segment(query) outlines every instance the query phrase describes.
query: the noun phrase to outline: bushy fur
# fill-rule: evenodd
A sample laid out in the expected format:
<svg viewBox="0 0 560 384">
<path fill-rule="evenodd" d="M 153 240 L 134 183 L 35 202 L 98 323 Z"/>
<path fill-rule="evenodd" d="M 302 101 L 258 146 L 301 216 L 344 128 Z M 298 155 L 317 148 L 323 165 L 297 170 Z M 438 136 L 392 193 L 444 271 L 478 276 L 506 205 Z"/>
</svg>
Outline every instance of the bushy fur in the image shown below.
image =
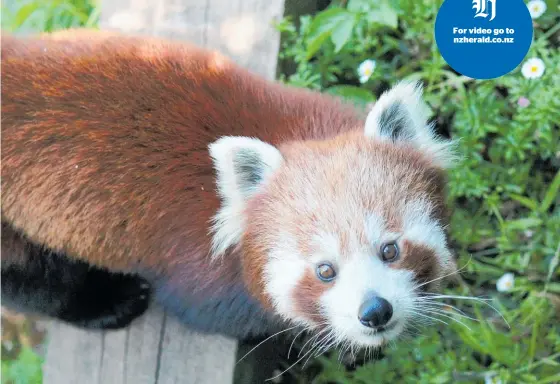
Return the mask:
<svg viewBox="0 0 560 384">
<path fill-rule="evenodd" d="M 154 299 L 195 329 L 243 337 L 265 333 L 289 321 L 312 327 L 337 315 L 328 311 L 341 294 L 354 294 L 357 303 L 364 293 L 345 288 L 340 293 L 317 280 L 312 266 L 331 252 L 334 260 L 346 252 L 370 259 L 375 253 L 376 233 L 387 238 L 400 231 L 410 236 L 402 245 L 406 256 L 392 267 L 354 258 L 348 271 L 372 268 L 379 277 L 392 276 L 394 287 L 413 287 L 413 280 L 433 278 L 453 267 L 442 230 L 446 220 L 444 170 L 450 158 L 447 143 L 437 140 L 418 109 L 421 93 L 415 85 L 402 84 L 381 98 L 368 117 L 333 97 L 273 83 L 251 74 L 220 54 L 188 45 L 151 38 L 127 37 L 110 33 L 80 32 L 75 35 L 65 33 L 25 38 L 2 36 L 2 226 L 23 236 L 15 242 L 2 241 L 2 278 L 11 284 L 27 280 L 32 260 L 53 260 L 59 272 L 73 277 L 73 263 L 86 263 L 100 273 L 98 284 L 115 279 L 114 274 L 132 275 L 138 289 L 147 283 Z M 121 301 L 136 303 L 147 291 L 130 289 L 127 279 L 114 292 L 134 292 Z M 339 334 L 358 344 L 379 343 L 379 339 L 364 340 L 338 327 Z M 62 318 L 48 306 L 28 303 L 31 309 Z M 45 269 L 45 280 L 36 280 L 37 289 L 49 290 L 49 272 Z M 50 252 L 31 257 L 37 246 Z M 57 292 L 77 289 L 72 282 Z M 88 281 L 88 292 L 95 291 L 96 283 Z M 15 267 L 23 274 L 12 275 Z M 115 307 L 108 298 L 106 307 Z"/>
</svg>

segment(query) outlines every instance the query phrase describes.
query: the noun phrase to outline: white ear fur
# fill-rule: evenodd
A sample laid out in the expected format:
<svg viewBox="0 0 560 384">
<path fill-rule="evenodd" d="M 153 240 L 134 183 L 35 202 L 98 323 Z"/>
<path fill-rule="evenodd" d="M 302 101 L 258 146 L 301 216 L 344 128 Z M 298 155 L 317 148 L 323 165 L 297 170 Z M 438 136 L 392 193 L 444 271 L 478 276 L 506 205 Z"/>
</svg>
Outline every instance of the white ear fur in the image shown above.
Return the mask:
<svg viewBox="0 0 560 384">
<path fill-rule="evenodd" d="M 218 193 L 222 199 L 221 207 L 213 219 L 212 256 L 220 256 L 229 248 L 239 243 L 246 224 L 245 209 L 247 201 L 269 178 L 282 163 L 283 159 L 278 149 L 271 145 L 254 138 L 226 136 L 221 138 L 209 145 L 209 152 L 214 164 Z"/>
<path fill-rule="evenodd" d="M 366 136 L 382 140 L 388 140 L 394 142 L 406 142 L 414 145 L 422 151 L 427 152 L 439 166 L 446 168 L 451 167 L 456 157 L 452 149 L 455 143 L 453 141 L 440 139 L 436 137 L 432 124 L 428 124 L 428 109 L 422 98 L 423 89 L 419 82 L 401 82 L 382 94 L 369 113 L 366 120 L 364 132 Z"/>
</svg>

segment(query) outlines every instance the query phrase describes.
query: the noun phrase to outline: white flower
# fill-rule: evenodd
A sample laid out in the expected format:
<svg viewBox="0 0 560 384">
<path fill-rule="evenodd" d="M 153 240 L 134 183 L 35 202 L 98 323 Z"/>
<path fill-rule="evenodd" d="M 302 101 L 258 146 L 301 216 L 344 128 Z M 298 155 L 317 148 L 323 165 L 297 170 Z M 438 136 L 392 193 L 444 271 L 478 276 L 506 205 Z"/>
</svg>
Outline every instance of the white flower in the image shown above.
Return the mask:
<svg viewBox="0 0 560 384">
<path fill-rule="evenodd" d="M 501 379 L 497 376 L 493 374 L 486 374 L 484 377 L 484 383 L 487 384 L 502 384 L 502 383 Z"/>
<path fill-rule="evenodd" d="M 364 61 L 359 65 L 358 69 L 358 73 L 360 77 L 360 83 L 364 83 L 367 82 L 373 73 L 376 67 L 376 63 L 375 60 L 369 59 Z"/>
<path fill-rule="evenodd" d="M 547 8 L 547 7 L 546 3 L 542 0 L 532 0 L 527 4 L 531 17 L 534 19 L 538 18 L 543 15 Z"/>
<path fill-rule="evenodd" d="M 534 57 L 527 60 L 523 65 L 521 70 L 524 77 L 528 79 L 540 78 L 543 74 L 545 70 L 545 65 L 542 59 Z"/>
<path fill-rule="evenodd" d="M 511 290 L 514 286 L 514 280 L 515 278 L 513 273 L 507 273 L 505 274 L 499 278 L 496 284 L 497 290 L 500 292 L 507 292 Z"/>
</svg>

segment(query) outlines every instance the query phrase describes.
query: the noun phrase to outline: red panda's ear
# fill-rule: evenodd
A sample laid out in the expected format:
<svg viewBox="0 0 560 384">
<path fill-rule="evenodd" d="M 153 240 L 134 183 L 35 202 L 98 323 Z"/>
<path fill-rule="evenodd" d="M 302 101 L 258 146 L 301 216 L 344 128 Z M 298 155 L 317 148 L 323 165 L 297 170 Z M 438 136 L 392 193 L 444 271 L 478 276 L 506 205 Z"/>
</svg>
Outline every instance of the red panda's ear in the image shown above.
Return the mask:
<svg viewBox="0 0 560 384">
<path fill-rule="evenodd" d="M 428 123 L 428 109 L 422 98 L 422 88 L 420 82 L 400 82 L 388 91 L 382 94 L 369 113 L 366 120 L 364 131 L 366 136 L 377 139 L 390 141 L 394 143 L 406 143 L 411 144 L 430 155 L 436 164 L 444 168 L 451 166 L 454 159 L 452 148 L 453 142 L 437 138 L 433 129 L 433 125 Z"/>
<path fill-rule="evenodd" d="M 221 205 L 220 209 L 214 218 L 213 233 L 213 254 L 218 255 L 223 253 L 229 248 L 236 245 L 240 240 L 245 227 L 245 208 L 248 199 L 263 186 L 274 172 L 279 168 L 283 161 L 282 155 L 276 147 L 254 138 L 225 136 L 209 145 L 209 152 L 214 164 L 216 172 L 216 183 L 221 200 Z"/>
</svg>

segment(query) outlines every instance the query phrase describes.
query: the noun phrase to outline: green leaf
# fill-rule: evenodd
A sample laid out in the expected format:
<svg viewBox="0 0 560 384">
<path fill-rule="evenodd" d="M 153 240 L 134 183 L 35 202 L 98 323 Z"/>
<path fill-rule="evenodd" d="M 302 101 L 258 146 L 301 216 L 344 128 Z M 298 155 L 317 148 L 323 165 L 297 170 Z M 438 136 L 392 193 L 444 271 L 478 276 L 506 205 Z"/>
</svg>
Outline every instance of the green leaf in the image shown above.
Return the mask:
<svg viewBox="0 0 560 384">
<path fill-rule="evenodd" d="M 551 281 L 553 273 L 560 263 L 560 245 L 559 243 L 559 247 L 556 251 L 554 256 L 550 262 L 548 270 L 548 272 L 546 280 L 547 284 Z"/>
<path fill-rule="evenodd" d="M 14 20 L 12 26 L 14 28 L 19 28 L 36 10 L 40 9 L 39 5 L 37 3 L 33 2 L 23 6 L 19 9 L 15 15 Z"/>
<path fill-rule="evenodd" d="M 541 205 L 540 210 L 542 212 L 546 212 L 552 204 L 555 199 L 558 199 L 560 187 L 560 171 L 558 171 L 551 184 L 549 188 Z"/>
<path fill-rule="evenodd" d="M 524 196 L 514 194 L 510 194 L 511 199 L 512 199 L 518 202 L 527 208 L 531 210 L 537 210 L 538 206 L 537 202 L 531 199 Z"/>
<path fill-rule="evenodd" d="M 331 35 L 331 39 L 335 47 L 335 53 L 338 53 L 341 49 L 349 40 L 356 22 L 356 16 L 349 14 L 343 20 L 339 22 L 333 30 Z"/>
<path fill-rule="evenodd" d="M 372 23 L 376 23 L 388 26 L 394 29 L 398 27 L 398 17 L 397 13 L 387 0 L 381 1 L 376 9 L 368 13 L 368 21 Z"/>
<path fill-rule="evenodd" d="M 373 3 L 369 0 L 349 0 L 347 4 L 347 9 L 353 12 L 364 12 L 370 9 Z"/>
<path fill-rule="evenodd" d="M 402 81 L 407 81 L 411 82 L 420 81 L 422 80 L 422 73 L 416 72 L 415 72 L 407 75 L 402 78 Z"/>
<path fill-rule="evenodd" d="M 340 8 L 333 8 L 322 12 L 315 16 L 309 28 L 307 39 L 307 60 L 318 51 L 321 46 L 330 36 L 337 25 L 347 19 L 350 14 L 347 10 Z"/>
<path fill-rule="evenodd" d="M 101 7 L 97 7 L 92 10 L 92 12 L 89 16 L 85 24 L 85 27 L 90 28 L 92 28 L 97 25 L 100 17 L 101 11 Z"/>
<path fill-rule="evenodd" d="M 355 104 L 363 106 L 375 100 L 371 92 L 365 89 L 359 87 L 346 85 L 337 86 L 331 87 L 326 90 L 327 93 L 339 96 Z"/>
<path fill-rule="evenodd" d="M 523 218 L 525 219 L 512 220 L 504 223 L 505 228 L 510 229 L 516 229 L 523 230 L 531 228 L 536 227 L 542 224 L 542 220 L 538 218 Z"/>
<path fill-rule="evenodd" d="M 543 379 L 542 379 L 537 382 L 537 384 L 541 384 L 558 383 L 560 380 L 560 374 L 556 374 Z"/>
</svg>

